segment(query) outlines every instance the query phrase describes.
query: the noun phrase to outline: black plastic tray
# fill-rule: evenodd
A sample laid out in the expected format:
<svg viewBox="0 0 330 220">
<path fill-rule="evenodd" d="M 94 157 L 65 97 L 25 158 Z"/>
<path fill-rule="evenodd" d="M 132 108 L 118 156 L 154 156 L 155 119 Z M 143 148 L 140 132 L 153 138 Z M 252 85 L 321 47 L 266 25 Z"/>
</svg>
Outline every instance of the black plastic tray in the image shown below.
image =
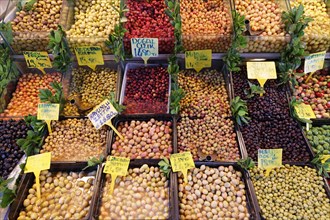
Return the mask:
<svg viewBox="0 0 330 220">
<path fill-rule="evenodd" d="M 103 169 L 105 164 L 103 164 L 102 167 L 98 173 L 97 180 L 98 178 L 98 184 L 96 188 L 94 188 L 94 195 L 91 207 L 92 207 L 91 214 L 91 219 L 94 220 L 98 219 L 99 213 L 100 203 L 101 205 L 102 192 L 105 181 L 105 173 L 103 173 Z M 178 219 L 176 215 L 175 209 L 179 206 L 178 205 L 175 195 L 174 197 L 174 191 L 176 183 L 173 181 L 174 179 L 173 173 L 171 171 L 169 182 L 169 218 L 167 219 Z M 158 168 L 158 165 L 152 165 L 148 163 L 143 163 L 138 165 L 136 164 L 130 163 L 129 168 L 133 168 L 140 167 L 144 164 L 148 164 L 148 166 L 157 166 Z"/>
<path fill-rule="evenodd" d="M 176 137 L 177 133 L 176 126 L 176 121 L 171 115 L 167 114 L 159 114 L 139 115 L 136 114 L 132 115 L 120 115 L 116 117 L 113 121 L 113 124 L 115 128 L 117 128 L 120 122 L 133 121 L 131 120 L 143 121 L 147 121 L 154 117 L 155 120 L 170 121 L 172 122 L 172 153 L 170 154 L 177 153 Z M 131 159 L 131 162 L 135 164 L 146 164 L 144 163 L 151 164 L 155 164 L 155 165 L 162 159 Z M 112 145 L 115 141 L 116 136 L 115 132 L 111 130 L 108 141 L 110 145 L 108 153 L 108 155 L 111 155 Z"/>
<path fill-rule="evenodd" d="M 195 162 L 195 167 L 199 167 L 203 165 L 214 168 L 221 166 L 229 167 L 227 166 L 233 166 L 236 171 L 240 171 L 242 174 L 242 181 L 244 182 L 246 195 L 247 208 L 250 215 L 249 219 L 259 219 L 259 217 L 255 203 L 256 201 L 256 197 L 254 191 L 251 190 L 251 184 L 249 176 L 249 174 L 239 166 L 235 163 L 229 162 Z M 174 178 L 176 181 L 176 187 L 174 191 L 174 195 L 176 200 L 178 201 L 178 206 L 179 204 L 180 202 L 178 194 L 179 190 L 178 185 L 178 177 L 177 173 L 174 173 Z M 175 211 L 179 219 L 180 214 L 179 211 L 179 206 Z"/>
<path fill-rule="evenodd" d="M 17 197 L 11 205 L 9 209 L 9 213 L 8 216 L 9 220 L 14 220 L 18 218 L 20 212 L 23 207 L 23 203 L 29 193 L 29 190 L 32 186 L 34 184 L 35 178 L 33 173 L 26 173 L 28 174 L 24 174 L 18 187 L 17 193 Z M 50 168 L 49 171 L 52 172 L 64 171 L 71 172 L 69 171 L 80 172 L 84 167 L 86 167 L 81 164 L 70 164 L 70 167 L 69 165 L 64 163 L 60 164 L 54 164 L 52 163 Z M 96 167 L 88 168 L 85 170 L 86 172 L 97 171 L 95 176 L 94 185 L 94 189 L 96 188 L 98 184 L 97 179 L 100 168 L 99 166 L 94 166 Z M 85 219 L 90 219 L 91 211 L 90 211 Z M 92 199 L 90 205 L 91 208 L 93 198 Z M 94 197 L 94 193 L 93 191 L 93 195 Z"/>
</svg>

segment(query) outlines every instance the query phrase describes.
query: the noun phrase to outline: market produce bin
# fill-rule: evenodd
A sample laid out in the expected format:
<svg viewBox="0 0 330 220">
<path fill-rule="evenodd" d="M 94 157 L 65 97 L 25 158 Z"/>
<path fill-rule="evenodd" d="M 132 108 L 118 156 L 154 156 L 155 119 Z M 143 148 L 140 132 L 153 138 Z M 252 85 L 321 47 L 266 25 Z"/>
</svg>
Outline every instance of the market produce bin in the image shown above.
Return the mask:
<svg viewBox="0 0 330 220">
<path fill-rule="evenodd" d="M 295 0 L 289 0 L 291 8 L 298 7 L 301 3 L 304 7 L 304 15 L 313 19 L 308 25 L 304 32 L 304 35 L 302 39 L 306 46 L 305 49 L 308 52 L 312 53 L 324 51 L 329 51 L 330 47 L 330 12 L 329 7 L 330 9 L 329 1 L 325 1 L 321 0 L 317 1 Z"/>
<path fill-rule="evenodd" d="M 69 13 L 68 17 L 67 38 L 70 49 L 74 54 L 74 47 L 87 46 L 100 46 L 102 50 L 103 54 L 113 54 L 113 51 L 110 50 L 105 43 L 108 39 L 114 32 L 115 25 L 119 24 L 119 13 L 115 9 L 119 9 L 120 0 L 110 1 L 107 2 L 93 1 L 75 0 L 70 3 L 68 9 Z M 99 19 L 93 19 L 97 15 Z"/>
<path fill-rule="evenodd" d="M 232 18 L 230 4 L 230 0 L 208 1 L 198 1 L 180 0 L 180 11 L 182 26 L 182 38 L 183 46 L 186 51 L 211 49 L 213 53 L 219 53 L 226 52 L 230 46 L 232 40 L 233 30 Z"/>
<path fill-rule="evenodd" d="M 188 170 L 188 184 L 183 184 L 183 176 L 181 172 L 177 173 L 174 173 L 174 177 L 177 182 L 177 187 L 174 192 L 175 199 L 177 199 L 179 204 L 179 209 L 176 214 L 182 219 L 223 219 L 227 218 L 242 219 L 260 219 L 255 206 L 255 195 L 253 195 L 250 189 L 251 185 L 248 173 L 245 171 L 235 163 L 202 162 L 196 162 L 195 164 L 196 168 Z"/>
<path fill-rule="evenodd" d="M 13 42 L 10 44 L 16 54 L 21 54 L 25 51 L 46 51 L 50 52 L 48 47 L 50 31 L 57 29 L 57 25 L 61 25 L 65 29 L 67 28 L 68 6 L 68 0 L 59 0 L 57 1 L 41 1 L 34 4 L 34 8 L 31 12 L 26 12 L 23 10 L 16 12 L 16 17 L 14 10 L 7 14 L 8 19 L 11 20 L 12 27 L 13 31 Z M 17 6 L 19 1 L 17 0 L 15 2 Z"/>
<path fill-rule="evenodd" d="M 121 115 L 112 121 L 114 125 L 124 138 L 122 141 L 112 130 L 111 135 L 111 147 L 108 154 L 112 156 L 129 157 L 133 161 L 137 161 L 141 160 L 149 163 L 153 161 L 156 162 L 165 157 L 169 158 L 170 154 L 178 152 L 175 142 L 176 136 L 176 127 L 175 120 L 170 114 L 156 114 L 154 115 Z"/>
<path fill-rule="evenodd" d="M 0 118 L 20 118 L 29 114 L 33 115 L 37 115 L 37 109 L 39 101 L 39 89 L 51 89 L 50 82 L 61 82 L 62 74 L 52 68 L 44 69 L 47 74 L 43 74 L 40 70 L 33 68 L 28 68 L 26 63 L 19 61 L 14 63 L 17 67 L 20 73 L 18 79 L 10 82 L 2 95 L 4 97 L 3 102 L 0 109 Z"/>
<path fill-rule="evenodd" d="M 63 88 L 63 94 L 66 101 L 63 113 L 64 116 L 84 116 L 97 105 L 103 101 L 104 97 L 108 97 L 113 91 L 115 94 L 115 99 L 119 100 L 123 71 L 120 66 L 113 61 L 104 61 L 104 65 L 97 65 L 95 72 L 90 68 L 86 66 L 79 66 L 76 61 L 73 63 L 71 68 L 65 74 L 62 80 Z"/>
<path fill-rule="evenodd" d="M 330 191 L 329 186 L 325 178 L 318 175 L 316 169 L 310 165 L 302 165 L 291 163 L 284 163 L 282 168 L 276 168 L 271 170 L 269 177 L 265 176 L 265 170 L 260 170 L 256 167 L 249 171 L 250 178 L 252 183 L 250 189 L 251 191 L 257 198 L 255 203 L 257 212 L 261 217 L 261 219 L 277 219 L 284 215 L 291 220 L 293 217 L 304 218 L 327 219 L 330 217 L 329 208 Z M 300 202 L 296 201 L 296 200 L 304 199 Z M 308 213 L 304 211 L 308 209 Z M 319 203 L 318 206 L 314 204 Z"/>
<path fill-rule="evenodd" d="M 162 114 L 169 113 L 170 104 L 171 84 L 171 77 L 167 71 L 167 64 L 148 64 L 146 65 L 142 63 L 127 63 L 125 69 L 121 91 L 120 99 L 119 103 L 127 106 L 123 114 Z"/>
<path fill-rule="evenodd" d="M 290 40 L 289 36 L 284 29 L 284 25 L 281 20 L 282 11 L 288 11 L 288 6 L 286 0 L 264 0 L 260 1 L 242 0 L 233 0 L 233 7 L 240 15 L 244 15 L 246 19 L 245 23 L 246 25 L 246 31 L 244 34 L 248 42 L 246 47 L 240 50 L 243 52 L 251 52 L 255 53 L 266 52 L 281 52 L 285 47 Z"/>
<path fill-rule="evenodd" d="M 99 184 L 95 191 L 95 195 L 92 208 L 92 219 L 126 218 L 141 219 L 151 218 L 164 219 L 177 219 L 174 210 L 177 205 L 176 199 L 173 195 L 174 185 L 172 172 L 168 180 L 157 165 L 149 165 L 149 163 L 142 165 L 135 165 L 130 162 L 128 174 L 124 177 L 118 176 L 115 185 L 113 194 L 110 196 L 110 176 L 100 171 L 98 175 Z M 102 170 L 105 168 L 103 163 Z"/>
<path fill-rule="evenodd" d="M 39 218 L 42 216 L 48 218 L 52 218 L 61 216 L 65 219 L 90 219 L 92 198 L 95 189 L 98 184 L 97 181 L 98 172 L 100 171 L 98 166 L 81 171 L 85 167 L 80 164 L 67 166 L 64 162 L 63 164 L 51 164 L 50 171 L 42 171 L 40 176 L 41 190 L 41 200 L 36 201 L 37 199 L 34 186 L 35 178 L 33 173 L 24 174 L 18 187 L 17 196 L 16 198 L 10 207 L 9 214 L 9 220 L 24 219 L 28 218 L 27 213 L 31 213 L 30 218 L 34 217 Z"/>
<path fill-rule="evenodd" d="M 132 56 L 131 47 L 131 38 L 158 38 L 158 44 L 159 54 L 169 54 L 173 53 L 174 45 L 174 29 L 170 22 L 170 18 L 165 14 L 165 10 L 167 7 L 164 1 L 156 0 L 123 0 L 126 4 L 129 11 L 125 13 L 127 20 L 124 24 L 124 26 L 127 30 L 124 37 L 124 44 L 125 52 L 128 56 Z"/>
</svg>

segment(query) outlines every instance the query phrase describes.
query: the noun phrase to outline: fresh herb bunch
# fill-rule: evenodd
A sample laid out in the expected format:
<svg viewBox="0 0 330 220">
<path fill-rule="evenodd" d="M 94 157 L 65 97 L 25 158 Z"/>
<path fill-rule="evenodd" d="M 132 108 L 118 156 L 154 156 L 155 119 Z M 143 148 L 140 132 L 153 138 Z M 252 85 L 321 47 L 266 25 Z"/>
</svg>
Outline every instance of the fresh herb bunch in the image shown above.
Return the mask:
<svg viewBox="0 0 330 220">
<path fill-rule="evenodd" d="M 241 63 L 242 59 L 240 55 L 239 49 L 245 48 L 247 45 L 247 39 L 243 35 L 245 28 L 245 17 L 243 14 L 242 16 L 235 10 L 233 10 L 232 12 L 234 31 L 234 37 L 233 37 L 231 45 L 226 54 L 224 55 L 223 60 L 229 71 L 236 72 L 240 70 L 239 64 Z"/>
<path fill-rule="evenodd" d="M 231 102 L 231 110 L 234 117 L 239 126 L 241 126 L 244 124 L 248 124 L 248 122 L 250 119 L 250 117 L 248 117 L 248 113 L 247 102 L 243 100 L 238 96 L 236 96 Z"/>
<path fill-rule="evenodd" d="M 46 124 L 43 120 L 39 120 L 38 121 L 37 116 L 36 116 L 29 115 L 24 117 L 24 120 L 27 126 L 38 132 L 43 133 L 45 132 Z"/>
<path fill-rule="evenodd" d="M 61 72 L 66 72 L 72 62 L 72 60 L 70 50 L 66 41 L 66 35 L 61 26 L 59 24 L 57 30 L 53 30 L 50 32 L 48 48 L 51 50 L 54 57 L 53 65 L 55 69 Z"/>
<path fill-rule="evenodd" d="M 13 41 L 13 37 L 12 26 L 10 22 L 4 23 L 6 22 L 2 21 L 0 23 L 0 32 L 4 39 L 8 44 L 11 44 Z"/>
<path fill-rule="evenodd" d="M 173 0 L 166 0 L 165 3 L 167 7 L 165 10 L 166 15 L 169 17 L 171 25 L 174 27 L 174 36 L 175 38 L 173 54 L 169 56 L 168 63 L 169 63 L 168 68 L 168 72 L 171 76 L 171 96 L 170 98 L 171 102 L 170 106 L 171 114 L 178 114 L 180 110 L 180 101 L 184 98 L 185 94 L 183 89 L 179 87 L 178 80 L 178 75 L 180 71 L 179 66 L 177 62 L 177 54 L 183 52 L 184 50 L 182 43 L 182 36 L 181 25 L 182 27 L 180 12 L 180 2 Z"/>
<path fill-rule="evenodd" d="M 54 95 L 51 90 L 47 89 L 40 89 L 39 92 L 39 98 L 42 103 L 53 103 L 60 104 L 60 111 L 63 110 L 64 105 L 65 101 L 64 97 L 62 96 L 62 92 L 63 88 L 61 84 L 62 83 L 54 82 L 49 83 L 55 92 Z"/>
<path fill-rule="evenodd" d="M 105 155 L 100 155 L 100 157 L 98 158 L 94 157 L 90 158 L 87 162 L 87 166 L 82 169 L 85 170 L 89 168 L 89 167 L 93 167 L 99 165 L 100 163 L 101 165 L 105 157 L 103 156 Z"/>
<path fill-rule="evenodd" d="M 317 153 L 311 162 L 314 166 L 316 166 L 319 175 L 322 175 L 327 178 L 330 178 L 329 174 L 328 174 L 327 170 L 330 166 L 330 159 L 327 159 L 323 164 L 322 161 L 322 156 L 324 156 L 320 153 L 318 153 L 318 155 Z"/>
<path fill-rule="evenodd" d="M 13 181 L 13 178 L 8 178 L 10 179 L 5 180 L 0 177 L 0 192 L 1 196 L 0 199 L 0 206 L 1 208 L 5 208 L 11 204 L 15 198 L 16 196 L 15 190 L 13 188 L 13 190 L 8 188 L 8 184 Z"/>
<path fill-rule="evenodd" d="M 291 39 L 285 48 L 283 52 L 281 52 L 281 56 L 279 61 L 277 65 L 279 70 L 280 84 L 285 84 L 289 82 L 291 88 L 293 92 L 295 88 L 294 88 L 297 83 L 296 77 L 298 74 L 296 71 L 301 64 L 301 57 L 306 56 L 307 54 L 304 49 L 304 45 L 302 41 L 302 37 L 304 36 L 304 30 L 313 19 L 305 16 L 304 13 L 304 7 L 300 4 L 299 7 L 295 7 L 287 12 L 283 12 L 282 17 L 282 21 L 285 26 L 285 31 L 290 34 Z"/>
<path fill-rule="evenodd" d="M 24 2 L 21 0 L 19 0 L 17 4 L 17 8 L 19 11 L 23 10 L 27 12 L 32 10 L 34 6 L 34 5 L 37 1 L 38 0 L 34 0 L 24 1 Z"/>
<path fill-rule="evenodd" d="M 165 178 L 169 178 L 171 170 L 171 166 L 169 160 L 166 158 L 165 158 L 158 163 L 158 164 L 160 168 L 160 169 L 164 174 L 167 177 Z"/>
<path fill-rule="evenodd" d="M 110 35 L 108 40 L 104 43 L 113 51 L 116 63 L 117 62 L 124 61 L 125 59 L 125 54 L 123 40 L 124 40 L 124 36 L 127 31 L 128 30 L 124 28 L 124 23 L 127 22 L 127 18 L 125 17 L 125 13 L 129 11 L 125 3 L 125 1 L 120 1 L 120 6 L 118 10 L 116 7 L 112 6 L 113 8 L 119 15 L 120 20 L 119 23 L 115 25 L 113 34 Z"/>
<path fill-rule="evenodd" d="M 248 170 L 254 167 L 255 165 L 254 160 L 253 162 L 252 158 L 248 157 L 246 159 L 242 159 L 238 160 L 237 164 L 242 168 L 247 171 Z"/>
<path fill-rule="evenodd" d="M 250 88 L 249 89 L 245 89 L 244 92 L 246 94 L 247 98 L 251 98 L 254 97 L 255 94 L 264 94 L 265 92 L 264 88 L 258 85 L 256 85 L 252 83 L 249 80 L 248 83 Z"/>
<path fill-rule="evenodd" d="M 116 100 L 115 96 L 115 92 L 111 92 L 108 97 L 104 97 L 104 99 L 108 99 L 113 106 L 117 111 L 117 112 L 121 113 L 122 112 L 126 109 L 126 106 L 119 104 Z"/>
<path fill-rule="evenodd" d="M 297 106 L 301 104 L 302 102 L 302 100 L 298 100 L 294 97 L 292 97 L 289 104 L 290 112 L 291 116 L 297 120 L 303 123 L 307 123 L 311 124 L 312 122 L 311 120 L 302 118 L 299 117 L 295 108 L 295 106 Z"/>
</svg>

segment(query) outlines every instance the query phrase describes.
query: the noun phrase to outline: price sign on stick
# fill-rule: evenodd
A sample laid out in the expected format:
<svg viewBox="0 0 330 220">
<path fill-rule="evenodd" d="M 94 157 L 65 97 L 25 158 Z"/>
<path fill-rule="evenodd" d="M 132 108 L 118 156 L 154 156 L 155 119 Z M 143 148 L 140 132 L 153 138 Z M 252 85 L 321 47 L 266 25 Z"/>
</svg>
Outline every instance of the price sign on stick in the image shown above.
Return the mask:
<svg viewBox="0 0 330 220">
<path fill-rule="evenodd" d="M 47 153 L 40 154 L 33 156 L 29 156 L 27 159 L 26 165 L 25 168 L 24 173 L 28 173 L 33 172 L 35 176 L 36 180 L 37 192 L 37 196 L 40 200 L 41 195 L 40 188 L 40 182 L 39 178 L 40 172 L 44 170 L 48 170 L 50 168 L 51 158 L 51 153 L 49 152 Z"/>
<path fill-rule="evenodd" d="M 111 127 L 119 137 L 123 140 L 124 140 L 123 136 L 121 135 L 113 125 L 111 121 L 111 119 L 115 117 L 118 113 L 116 109 L 113 106 L 108 99 L 105 100 L 93 109 L 94 110 L 87 115 L 90 120 L 96 129 L 100 129 L 105 124 Z"/>
<path fill-rule="evenodd" d="M 262 169 L 266 169 L 266 176 L 268 176 L 271 170 L 271 169 L 282 166 L 282 149 L 258 149 L 258 167 Z"/>
<path fill-rule="evenodd" d="M 184 176 L 184 180 L 186 184 L 188 182 L 187 177 L 188 173 L 187 175 L 188 170 L 195 167 L 191 152 L 182 152 L 184 153 L 180 153 L 172 154 L 170 157 L 171 164 L 173 172 L 182 172 Z"/>
<path fill-rule="evenodd" d="M 307 73 L 311 73 L 308 77 L 305 82 L 307 83 L 313 75 L 315 71 L 322 69 L 323 69 L 325 59 L 326 51 L 322 51 L 324 52 L 315 53 L 311 54 L 310 55 L 305 57 L 304 69 L 304 73 L 307 74 Z"/>
<path fill-rule="evenodd" d="M 46 103 L 39 103 L 38 106 L 37 119 L 40 120 L 45 120 L 45 121 L 47 124 L 48 129 L 49 133 L 52 133 L 51 126 L 51 121 L 54 120 L 59 120 L 59 116 L 60 104 Z"/>
<path fill-rule="evenodd" d="M 108 160 L 106 162 L 103 172 L 111 175 L 111 181 L 110 190 L 110 194 L 112 194 L 114 189 L 115 183 L 117 176 L 125 176 L 127 175 L 127 171 L 129 166 L 130 160 L 129 158 L 119 157 L 110 156 Z"/>
<path fill-rule="evenodd" d="M 247 69 L 248 79 L 257 79 L 261 87 L 264 87 L 264 85 L 268 79 L 276 79 L 277 77 L 275 62 L 271 61 L 267 62 L 247 62 Z M 264 94 L 260 94 L 261 97 Z"/>
<path fill-rule="evenodd" d="M 197 50 L 195 51 L 187 51 L 185 54 L 185 65 L 186 69 L 194 69 L 198 72 L 200 72 L 203 68 L 207 68 L 211 67 L 212 57 L 212 50 Z"/>
<path fill-rule="evenodd" d="M 315 119 L 316 117 L 314 112 L 311 106 L 312 105 L 303 104 L 305 103 L 300 103 L 300 104 L 294 107 L 299 118 L 306 119 Z M 306 123 L 306 129 L 308 132 L 309 128 L 309 123 Z"/>
<path fill-rule="evenodd" d="M 42 73 L 46 74 L 44 68 L 52 68 L 52 65 L 47 52 L 41 51 L 23 51 L 23 54 L 28 68 L 36 68 L 43 72 Z"/>
<path fill-rule="evenodd" d="M 81 66 L 88 66 L 95 71 L 97 65 L 104 65 L 104 61 L 102 53 L 102 50 L 100 46 L 85 46 L 83 47 L 78 47 L 74 48 L 78 63 Z"/>
<path fill-rule="evenodd" d="M 131 40 L 132 56 L 135 57 L 141 57 L 144 61 L 146 65 L 148 60 L 151 57 L 157 57 L 159 52 L 158 49 L 158 38 L 132 38 Z"/>
</svg>

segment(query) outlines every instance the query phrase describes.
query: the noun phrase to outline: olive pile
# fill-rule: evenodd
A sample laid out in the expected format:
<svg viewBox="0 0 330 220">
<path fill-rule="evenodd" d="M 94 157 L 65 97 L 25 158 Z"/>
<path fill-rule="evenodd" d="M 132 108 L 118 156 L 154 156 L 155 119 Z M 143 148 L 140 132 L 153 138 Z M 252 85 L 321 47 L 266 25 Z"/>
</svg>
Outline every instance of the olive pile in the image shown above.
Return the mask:
<svg viewBox="0 0 330 220">
<path fill-rule="evenodd" d="M 42 171 L 40 176 L 41 196 L 40 200 L 37 197 L 37 189 L 35 183 L 29 190 L 29 194 L 23 203 L 24 209 L 19 214 L 18 220 L 33 219 L 85 219 L 87 216 L 89 211 L 94 185 L 96 172 L 87 173 L 81 172 L 80 173 L 74 172 L 56 172 Z"/>
<path fill-rule="evenodd" d="M 324 126 L 317 127 L 313 127 L 308 131 L 306 131 L 306 135 L 315 153 L 330 154 L 330 125 L 322 125 Z"/>
<path fill-rule="evenodd" d="M 45 139 L 45 143 L 43 147 L 40 152 L 43 153 L 48 152 L 52 152 L 52 161 L 86 161 L 93 157 L 98 157 L 105 152 L 106 148 L 106 128 L 102 128 L 97 131 L 92 124 L 89 119 L 68 119 L 61 121 L 52 121 L 52 133 Z"/>
<path fill-rule="evenodd" d="M 25 138 L 28 128 L 23 120 L 16 121 L 12 120 L 6 121 L 0 120 L 0 177 L 6 179 L 24 154 L 24 153 L 17 144 L 16 140 L 21 138 Z"/>
<path fill-rule="evenodd" d="M 316 219 L 325 220 L 330 218 L 330 202 L 326 194 L 324 187 L 325 182 L 321 176 L 318 176 L 317 172 L 314 168 L 286 165 L 279 168 L 273 169 L 268 177 L 265 176 L 265 170 L 261 170 L 255 167 L 251 172 L 251 177 L 256 193 L 262 216 L 266 219 L 272 220 L 281 219 Z"/>
<path fill-rule="evenodd" d="M 220 166 L 217 168 L 213 168 L 203 165 L 199 168 L 195 168 L 188 172 L 188 184 L 184 183 L 182 172 L 179 173 L 179 193 L 180 219 L 238 219 L 242 219 L 246 220 L 249 219 L 249 214 L 247 208 L 245 186 L 242 180 L 242 173 L 236 170 L 231 166 L 226 167 Z"/>
<path fill-rule="evenodd" d="M 203 160 L 204 157 L 210 156 L 216 158 L 216 160 L 228 160 L 233 161 L 239 159 L 239 153 L 233 121 L 230 119 L 231 113 L 230 111 L 229 100 L 223 75 L 215 70 L 206 70 L 199 73 L 191 70 L 184 70 L 179 75 L 178 79 L 180 87 L 185 91 L 185 96 L 181 101 L 181 110 L 180 114 L 181 118 L 178 123 L 178 147 L 179 151 L 191 151 L 194 160 Z"/>
<path fill-rule="evenodd" d="M 113 194 L 110 194 L 110 188 L 111 178 L 109 174 L 106 175 L 106 181 L 103 188 L 99 218 L 100 220 L 107 219 L 168 219 L 169 215 L 169 182 L 158 167 L 149 166 L 145 164 L 139 168 L 130 168 L 126 177 L 117 177 Z"/>
</svg>

